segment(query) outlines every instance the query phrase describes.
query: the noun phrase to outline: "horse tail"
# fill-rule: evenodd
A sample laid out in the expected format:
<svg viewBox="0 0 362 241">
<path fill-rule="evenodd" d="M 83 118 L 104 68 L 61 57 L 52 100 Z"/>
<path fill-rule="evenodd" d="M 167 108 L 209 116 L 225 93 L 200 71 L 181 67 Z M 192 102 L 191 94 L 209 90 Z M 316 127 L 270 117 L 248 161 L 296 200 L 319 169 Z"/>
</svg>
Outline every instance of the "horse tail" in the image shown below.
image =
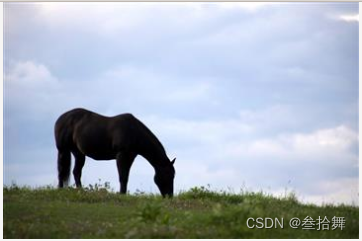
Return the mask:
<svg viewBox="0 0 362 241">
<path fill-rule="evenodd" d="M 58 170 L 58 175 L 59 185 L 58 185 L 61 189 L 64 185 L 67 186 L 68 184 L 70 175 L 71 163 L 71 155 L 70 151 L 59 151 L 58 154 L 58 164 L 57 162 Z"/>
<path fill-rule="evenodd" d="M 65 116 L 61 116 L 56 122 L 54 132 L 55 130 L 55 136 L 56 146 L 58 150 L 58 156 L 57 163 L 59 187 L 60 188 L 68 184 L 69 179 L 70 175 L 71 163 L 71 155 L 69 147 L 70 146 L 70 142 L 71 128 L 66 128 L 65 123 L 66 125 L 66 118 L 63 117 Z"/>
<path fill-rule="evenodd" d="M 58 158 L 57 163 L 59 187 L 63 187 L 63 186 L 68 184 L 70 175 L 71 165 L 71 152 L 70 152 L 72 145 L 72 137 L 74 122 L 78 119 L 74 117 L 74 113 L 82 112 L 76 108 L 75 110 L 70 111 L 63 114 L 58 118 L 55 124 L 54 130 L 56 146 L 58 150 Z"/>
</svg>

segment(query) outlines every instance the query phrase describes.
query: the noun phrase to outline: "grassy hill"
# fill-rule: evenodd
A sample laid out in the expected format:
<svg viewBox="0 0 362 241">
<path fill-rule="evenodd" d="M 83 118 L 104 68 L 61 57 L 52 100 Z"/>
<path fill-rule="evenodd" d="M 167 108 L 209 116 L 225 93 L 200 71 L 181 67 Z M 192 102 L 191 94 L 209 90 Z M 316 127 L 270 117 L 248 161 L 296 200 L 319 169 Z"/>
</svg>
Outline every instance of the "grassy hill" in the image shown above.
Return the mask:
<svg viewBox="0 0 362 241">
<path fill-rule="evenodd" d="M 345 205 L 329 205 L 321 206 L 300 204 L 293 195 L 282 198 L 273 197 L 262 193 L 244 193 L 239 195 L 213 192 L 205 188 L 195 188 L 177 195 L 172 199 L 163 199 L 157 195 L 120 195 L 98 186 L 82 190 L 68 189 L 58 190 L 50 187 L 34 189 L 14 187 L 3 187 L 3 202 L 4 238 L 359 238 L 359 208 Z M 303 223 L 308 216 L 315 221 L 314 230 L 306 230 L 301 228 L 290 228 L 289 221 L 295 217 L 299 218 Z M 278 225 L 271 228 L 259 228 L 263 222 L 256 222 L 257 217 L 283 220 L 283 229 Z M 332 229 L 332 217 L 344 217 L 345 227 Z M 330 223 L 325 222 L 320 228 L 329 226 L 329 230 L 318 230 L 318 217 L 327 217 Z M 255 218 L 249 221 L 249 225 L 255 228 L 248 228 L 247 223 L 248 218 Z M 267 220 L 267 226 L 271 226 L 271 220 Z"/>
</svg>

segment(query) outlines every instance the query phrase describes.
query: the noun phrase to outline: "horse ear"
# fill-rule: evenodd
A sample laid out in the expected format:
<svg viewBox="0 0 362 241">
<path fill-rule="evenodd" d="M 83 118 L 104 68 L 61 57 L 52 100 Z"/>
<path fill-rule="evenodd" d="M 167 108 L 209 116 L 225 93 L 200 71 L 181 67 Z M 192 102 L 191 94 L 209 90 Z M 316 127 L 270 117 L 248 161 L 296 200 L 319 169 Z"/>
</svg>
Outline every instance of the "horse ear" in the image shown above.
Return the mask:
<svg viewBox="0 0 362 241">
<path fill-rule="evenodd" d="M 174 165 L 176 158 L 175 158 L 171 161 L 172 165 Z"/>
</svg>

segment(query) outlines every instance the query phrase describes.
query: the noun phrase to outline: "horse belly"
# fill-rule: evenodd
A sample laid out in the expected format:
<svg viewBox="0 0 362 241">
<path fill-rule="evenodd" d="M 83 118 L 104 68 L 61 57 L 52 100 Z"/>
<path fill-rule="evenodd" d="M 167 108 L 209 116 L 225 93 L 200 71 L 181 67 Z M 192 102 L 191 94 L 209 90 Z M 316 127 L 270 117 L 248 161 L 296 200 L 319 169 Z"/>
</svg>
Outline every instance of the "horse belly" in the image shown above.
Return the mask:
<svg viewBox="0 0 362 241">
<path fill-rule="evenodd" d="M 85 134 L 83 132 L 83 135 L 79 135 L 75 142 L 78 149 L 85 155 L 93 159 L 98 160 L 108 160 L 115 159 L 117 153 L 113 150 L 112 143 L 106 136 L 101 134 L 95 135 L 91 135 L 91 133 Z"/>
<path fill-rule="evenodd" d="M 95 160 L 100 161 L 105 160 L 109 160 L 116 159 L 116 155 L 107 153 L 88 153 L 87 156 Z"/>
</svg>

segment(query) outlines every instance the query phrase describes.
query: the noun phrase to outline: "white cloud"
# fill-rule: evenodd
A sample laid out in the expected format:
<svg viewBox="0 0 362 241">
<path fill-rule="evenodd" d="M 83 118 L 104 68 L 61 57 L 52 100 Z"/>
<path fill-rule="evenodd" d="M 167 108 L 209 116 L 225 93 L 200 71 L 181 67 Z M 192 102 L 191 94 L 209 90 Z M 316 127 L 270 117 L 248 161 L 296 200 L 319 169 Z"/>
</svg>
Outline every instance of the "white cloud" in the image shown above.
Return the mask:
<svg viewBox="0 0 362 241">
<path fill-rule="evenodd" d="M 238 111 L 240 121 L 241 121 L 255 125 L 259 129 L 270 128 L 271 126 L 276 127 L 277 125 L 284 126 L 294 124 L 296 123 L 295 116 L 298 114 L 296 110 L 293 110 L 291 106 L 285 104 L 283 105 L 279 104 L 275 104 L 265 108 L 259 109 L 245 109 Z"/>
<path fill-rule="evenodd" d="M 320 205 L 329 203 L 338 204 L 344 203 L 345 204 L 359 205 L 359 178 L 358 177 L 354 178 L 341 178 L 337 180 L 331 181 L 320 181 L 319 183 L 315 183 L 317 191 L 322 194 L 309 194 L 311 195 L 300 194 L 299 196 L 302 202 L 318 204 Z"/>
<path fill-rule="evenodd" d="M 181 188 L 189 187 L 192 183 L 202 185 L 211 184 L 212 187 L 221 188 L 230 188 L 237 190 L 245 186 L 253 190 L 275 191 L 279 189 L 284 190 L 288 182 L 292 180 L 291 188 L 306 202 L 312 201 L 319 204 L 323 202 L 354 202 L 357 193 L 355 188 L 344 181 L 347 177 L 356 180 L 355 173 L 358 168 L 358 154 L 353 149 L 358 143 L 358 132 L 344 125 L 337 126 L 332 128 L 318 129 L 311 132 L 281 133 L 273 137 L 264 137 L 256 138 L 255 134 L 259 123 L 255 122 L 255 126 L 243 122 L 247 116 L 252 117 L 262 116 L 264 110 L 259 113 L 254 112 L 252 115 L 246 111 L 242 111 L 242 119 L 232 119 L 213 121 L 207 120 L 192 121 L 151 117 L 142 119 L 156 134 L 161 140 L 168 144 L 165 148 L 171 156 L 176 156 L 178 161 L 177 171 L 180 177 Z M 332 179 L 334 184 L 326 191 L 325 187 Z M 192 172 L 186 170 L 192 165 Z M 268 127 L 273 128 L 272 123 Z M 312 171 L 306 171 L 311 167 Z"/>
<path fill-rule="evenodd" d="M 151 27 L 160 27 L 158 23 L 160 18 L 165 18 L 169 20 L 162 25 L 168 26 L 170 22 L 174 23 L 181 30 L 185 23 L 189 23 L 190 19 L 198 19 L 207 17 L 207 12 L 203 10 L 202 4 L 196 3 L 145 3 L 117 2 L 99 3 L 93 2 L 91 3 L 38 3 L 39 9 L 39 17 L 50 27 L 77 29 L 88 32 L 106 35 L 108 37 L 136 31 L 141 27 L 147 25 Z M 181 13 L 183 14 L 183 18 L 176 17 Z M 64 19 L 64 13 L 68 16 Z M 86 16 L 83 11 L 87 12 Z"/>
<path fill-rule="evenodd" d="M 52 74 L 46 66 L 42 64 L 30 61 L 22 61 L 11 64 L 8 70 L 6 70 L 4 77 L 4 83 L 5 87 L 4 91 L 6 106 L 8 110 L 17 111 L 17 114 L 26 115 L 35 119 L 39 116 L 43 116 L 53 112 L 56 106 L 62 103 L 61 101 L 55 102 L 61 91 L 61 85 L 56 77 L 52 75 Z M 53 102 L 53 105 L 49 104 Z"/>
<path fill-rule="evenodd" d="M 358 145 L 358 133 L 355 131 L 343 125 L 334 128 L 317 130 L 311 133 L 297 133 L 287 134 L 283 133 L 274 138 L 266 138 L 250 141 L 235 142 L 228 145 L 227 150 L 230 156 L 236 158 L 246 155 L 250 158 L 255 157 L 261 157 L 275 159 L 289 160 L 295 162 L 303 162 L 307 163 L 311 161 L 333 162 L 333 160 L 344 161 L 342 162 L 357 165 L 358 163 L 358 157 L 350 152 L 353 145 Z"/>
<path fill-rule="evenodd" d="M 193 120 L 171 119 L 163 119 L 156 116 L 151 116 L 143 118 L 146 123 L 163 136 L 170 136 L 175 140 L 179 140 L 187 142 L 203 144 L 212 144 L 217 145 L 228 141 L 238 137 L 249 133 L 253 131 L 253 127 L 249 125 L 234 119 L 220 120 L 221 121 L 203 120 L 199 121 Z"/>
<path fill-rule="evenodd" d="M 130 30 L 142 23 L 142 15 L 149 4 L 113 3 L 59 3 L 37 3 L 39 11 L 39 17 L 47 26 L 52 27 L 59 28 L 59 30 L 65 29 L 80 29 L 87 32 L 96 32 L 104 34 L 106 33 L 110 34 L 116 31 L 123 31 Z M 135 8 L 140 13 L 135 15 Z M 83 14 L 85 10 L 88 14 Z M 66 13 L 66 17 L 64 17 L 64 13 Z"/>
<path fill-rule="evenodd" d="M 127 37 L 141 29 L 145 26 L 149 26 L 149 29 L 143 29 L 143 33 L 150 39 L 157 35 L 159 31 L 163 31 L 172 32 L 176 34 L 187 32 L 195 28 L 201 32 L 209 28 L 205 23 L 213 23 L 213 19 L 222 16 L 227 16 L 229 12 L 234 11 L 253 13 L 264 7 L 277 3 L 246 3 L 231 2 L 219 3 L 202 3 L 182 2 L 176 3 L 118 2 L 96 3 L 98 2 L 78 3 L 52 2 L 54 3 L 38 3 L 31 5 L 37 9 L 36 21 L 40 22 L 49 29 L 53 29 L 60 32 L 64 30 L 76 30 L 80 33 L 85 33 L 102 34 L 101 38 L 119 36 Z M 10 22 L 16 25 L 16 18 Z M 157 31 L 150 31 L 150 29 L 157 29 Z M 162 26 L 158 23 L 162 22 Z M 66 17 L 63 16 L 66 12 Z"/>
<path fill-rule="evenodd" d="M 335 128 L 329 129 L 325 129 L 319 130 L 311 134 L 297 134 L 292 137 L 292 145 L 295 150 L 299 152 L 308 152 L 312 154 L 319 150 L 340 151 L 347 151 L 349 147 L 353 144 L 358 142 L 358 133 L 343 125 Z"/>
<path fill-rule="evenodd" d="M 113 90 L 118 90 L 118 95 L 122 92 L 122 99 L 127 98 L 137 93 L 139 99 L 150 101 L 167 102 L 191 102 L 202 99 L 207 99 L 214 90 L 212 84 L 206 80 L 200 79 L 196 79 L 193 81 L 185 79 L 181 80 L 176 76 L 166 74 L 157 72 L 154 70 L 146 68 L 136 68 L 135 66 L 129 65 L 124 66 L 122 65 L 108 70 L 96 80 L 95 85 L 103 86 L 104 85 L 111 85 Z"/>
<path fill-rule="evenodd" d="M 216 3 L 210 3 L 210 5 L 215 5 L 223 9 L 229 10 L 242 9 L 247 11 L 254 12 L 266 6 L 274 5 L 279 4 L 283 4 L 281 3 L 263 2 L 218 2 Z"/>
<path fill-rule="evenodd" d="M 66 111 L 72 108 L 79 107 L 89 108 L 95 110 L 104 110 L 104 114 L 114 115 L 119 113 L 120 110 L 136 109 L 137 105 L 152 104 L 160 104 L 166 103 L 170 105 L 176 103 L 192 103 L 196 101 L 206 101 L 211 99 L 212 95 L 215 90 L 213 85 L 206 80 L 201 79 L 189 80 L 180 79 L 176 76 L 167 75 L 156 72 L 151 69 L 129 66 L 123 66 L 112 68 L 86 81 L 79 80 L 75 81 L 59 79 L 51 73 L 49 69 L 43 64 L 30 61 L 19 61 L 11 64 L 5 75 L 5 93 L 9 106 L 13 109 L 21 110 L 25 113 L 52 114 L 56 114 L 60 115 L 62 111 Z M 87 98 L 93 95 L 102 96 L 102 98 Z M 43 103 L 52 103 L 52 105 L 46 104 Z"/>
<path fill-rule="evenodd" d="M 354 14 L 356 15 L 343 15 L 339 16 L 340 19 L 347 22 L 359 22 L 359 14 Z"/>
<path fill-rule="evenodd" d="M 299 201 L 303 203 L 310 204 L 322 205 L 331 204 L 340 204 L 359 205 L 359 177 L 354 177 L 352 178 L 340 178 L 336 180 L 320 180 L 314 183 L 313 184 L 315 190 L 312 192 L 307 192 L 299 190 L 294 188 L 289 184 L 283 188 L 278 188 L 270 190 L 263 190 L 264 192 L 269 193 L 275 196 L 280 197 L 284 197 L 290 194 L 290 193 L 294 193 Z"/>
<path fill-rule="evenodd" d="M 18 62 L 11 65 L 10 64 L 10 68 L 5 75 L 6 84 L 11 86 L 14 85 L 18 88 L 36 88 L 34 89 L 40 88 L 44 86 L 48 86 L 52 85 L 53 86 L 57 84 L 57 80 L 50 72 L 45 65 L 36 63 L 31 61 L 25 61 L 23 62 Z"/>
<path fill-rule="evenodd" d="M 288 125 L 288 120 L 293 121 L 292 112 L 280 106 L 274 106 L 269 108 L 251 112 L 247 110 L 243 110 L 238 118 L 231 118 L 212 120 L 188 120 L 176 119 L 154 116 L 141 116 L 140 119 L 142 120 L 163 139 L 172 141 L 177 143 L 181 142 L 185 148 L 189 148 L 196 144 L 200 150 L 209 150 L 208 153 L 215 162 L 220 158 L 225 158 L 224 162 L 228 162 L 233 163 L 235 159 L 257 159 L 264 158 L 284 161 L 288 160 L 295 163 L 322 162 L 322 164 L 340 162 L 354 166 L 358 165 L 358 158 L 357 154 L 353 152 L 353 148 L 359 143 L 358 132 L 343 124 L 330 128 L 318 129 L 311 132 L 284 132 L 280 130 L 280 125 Z M 277 127 L 279 131 L 273 137 L 263 134 L 268 129 L 272 129 Z M 196 151 L 191 148 L 189 157 Z M 263 130 L 263 125 L 268 127 Z"/>
</svg>

